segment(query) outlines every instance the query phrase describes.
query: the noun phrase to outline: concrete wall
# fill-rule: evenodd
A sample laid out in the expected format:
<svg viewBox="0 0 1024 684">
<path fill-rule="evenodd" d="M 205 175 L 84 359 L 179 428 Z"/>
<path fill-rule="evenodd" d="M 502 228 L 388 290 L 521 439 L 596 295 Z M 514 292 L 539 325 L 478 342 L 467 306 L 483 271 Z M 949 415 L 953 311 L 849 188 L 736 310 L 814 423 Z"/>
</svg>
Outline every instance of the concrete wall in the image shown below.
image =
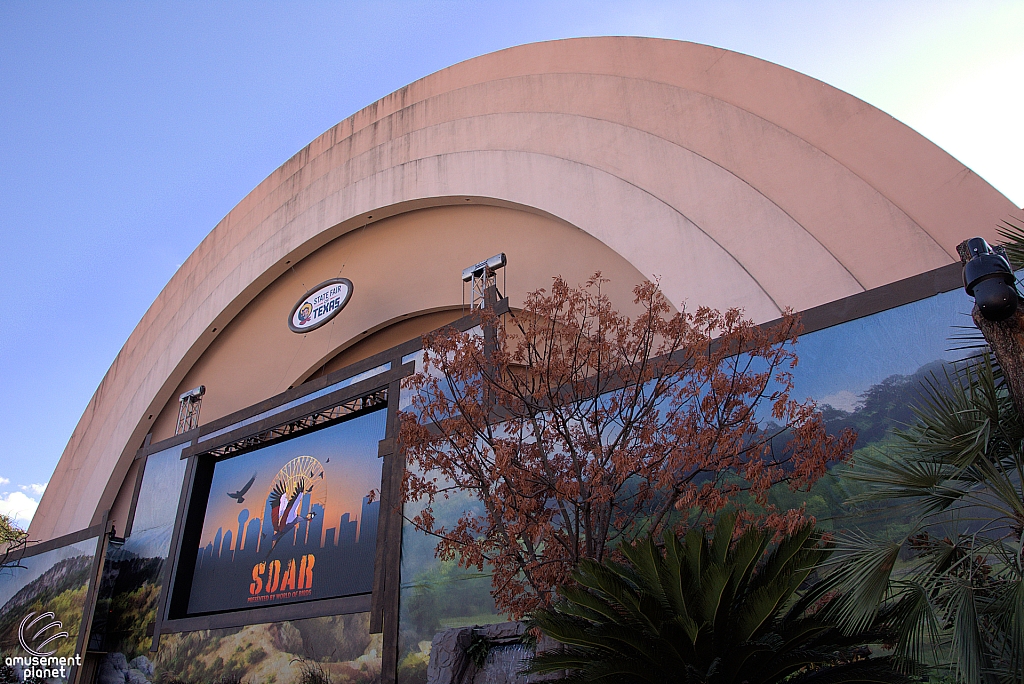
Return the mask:
<svg viewBox="0 0 1024 684">
<path fill-rule="evenodd" d="M 599 269 L 610 281 L 611 296 L 625 308 L 632 302 L 632 288 L 645 278 L 624 259 L 597 240 L 574 227 L 551 218 L 505 208 L 464 204 L 428 209 L 398 215 L 343 235 L 293 266 L 256 297 L 223 329 L 178 385 L 164 409 L 153 422 L 153 441 L 174 436 L 180 393 L 202 384 L 206 387 L 200 418 L 204 424 L 293 387 L 322 370 L 329 372 L 410 339 L 462 315 L 463 289 L 460 270 L 504 250 L 510 263 L 498 286 L 508 288 L 511 306 L 521 306 L 524 293 L 550 285 L 551 275 L 561 275 L 571 282 L 582 282 Z M 351 279 L 354 291 L 347 307 L 328 324 L 303 336 L 290 331 L 286 321 L 294 305 L 310 287 L 336 276 Z"/>
<path fill-rule="evenodd" d="M 549 224 L 580 231 L 604 248 L 593 250 L 594 265 L 610 263 L 617 273 L 659 278 L 670 300 L 718 307 L 741 306 L 758 322 L 775 318 L 783 307 L 803 309 L 952 263 L 957 242 L 976 233 L 993 239 L 995 225 L 1017 208 L 955 159 L 887 115 L 821 82 L 754 58 L 701 45 L 640 38 L 591 38 L 527 45 L 469 60 L 415 82 L 357 113 L 323 134 L 268 177 L 233 209 L 184 263 L 130 336 L 83 415 L 58 465 L 29 530 L 39 540 L 84 528 L 112 504 L 136 449 L 148 432 L 166 433 L 166 411 L 181 388 L 209 375 L 211 393 L 203 408 L 204 420 L 256 401 L 303 378 L 365 334 L 407 317 L 453 306 L 452 275 L 469 262 L 504 248 L 521 224 L 535 227 L 512 264 L 525 279 L 511 288 L 515 297 L 574 258 L 551 248 Z M 510 218 L 500 241 L 481 237 L 484 254 L 457 250 L 467 235 L 461 233 L 425 272 L 413 270 L 400 276 L 415 295 L 381 298 L 373 311 L 356 308 L 362 292 L 389 292 L 356 284 L 349 325 L 324 344 L 322 332 L 290 362 L 285 345 L 296 343 L 269 312 L 294 300 L 323 272 L 385 272 L 391 262 L 363 262 L 394 251 L 367 247 L 360 260 L 321 262 L 316 250 L 356 230 L 337 254 L 388 233 L 382 219 L 407 215 L 394 234 L 420 245 L 445 245 L 443 227 L 419 209 L 469 204 L 537 215 L 547 224 Z M 309 268 L 296 284 L 289 271 Z M 266 371 L 258 382 L 250 377 L 254 368 Z M 579 259 L 580 272 L 596 270 Z M 575 247 L 589 242 L 564 238 Z"/>
</svg>

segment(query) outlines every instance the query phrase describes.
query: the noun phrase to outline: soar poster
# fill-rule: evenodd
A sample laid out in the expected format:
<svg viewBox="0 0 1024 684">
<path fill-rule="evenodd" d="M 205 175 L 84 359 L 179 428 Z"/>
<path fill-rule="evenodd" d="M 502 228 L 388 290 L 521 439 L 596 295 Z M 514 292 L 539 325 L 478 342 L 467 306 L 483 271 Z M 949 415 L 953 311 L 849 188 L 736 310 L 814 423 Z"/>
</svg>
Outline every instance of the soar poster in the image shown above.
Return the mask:
<svg viewBox="0 0 1024 684">
<path fill-rule="evenodd" d="M 369 502 L 367 493 L 380 487 L 382 468 L 377 444 L 384 437 L 386 410 L 378 410 L 343 423 L 218 462 L 214 468 L 189 599 L 188 613 L 197 614 L 367 593 L 372 589 L 379 502 Z"/>
</svg>

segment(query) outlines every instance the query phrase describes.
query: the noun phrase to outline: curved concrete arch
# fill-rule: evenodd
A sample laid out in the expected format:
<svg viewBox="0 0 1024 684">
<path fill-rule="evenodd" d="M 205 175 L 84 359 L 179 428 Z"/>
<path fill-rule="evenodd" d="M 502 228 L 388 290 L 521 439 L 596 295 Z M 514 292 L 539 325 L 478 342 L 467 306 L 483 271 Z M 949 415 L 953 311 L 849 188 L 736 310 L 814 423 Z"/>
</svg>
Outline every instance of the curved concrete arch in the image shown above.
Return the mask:
<svg viewBox="0 0 1024 684">
<path fill-rule="evenodd" d="M 383 351 L 423 334 L 440 328 L 465 315 L 465 307 L 448 305 L 424 310 L 413 311 L 387 320 L 366 331 L 360 336 L 346 340 L 341 344 L 333 347 L 295 378 L 291 384 L 297 386 L 321 375 L 325 375 L 348 366 L 353 360 L 361 360 L 378 352 Z M 353 359 L 352 351 L 358 353 L 359 359 Z"/>
<path fill-rule="evenodd" d="M 587 232 L 618 253 L 649 278 L 658 277 L 667 296 L 677 305 L 686 301 L 722 309 L 740 305 L 759 323 L 778 317 L 781 309 L 735 258 L 676 209 L 637 186 L 593 167 L 551 156 L 511 151 L 462 152 L 417 158 L 346 186 L 341 201 L 346 204 L 371 207 L 377 197 L 399 191 L 407 196 L 425 198 L 440 195 L 464 195 L 488 197 L 520 205 L 536 207 L 575 226 L 587 225 Z M 638 225 L 634 217 L 644 217 L 666 234 L 653 251 L 646 224 Z M 709 271 L 717 274 L 713 286 L 705 277 Z M 557 186 L 548 181 L 553 178 L 560 179 Z"/>
<path fill-rule="evenodd" d="M 553 216 L 599 239 L 649 277 L 659 272 L 669 297 L 722 307 L 742 304 L 757 321 L 772 318 L 787 303 L 804 308 L 953 262 L 954 245 L 970 233 L 992 237 L 995 224 L 1017 208 L 953 158 L 884 113 L 819 81 L 747 56 L 698 45 L 650 39 L 600 37 L 528 45 L 476 58 L 429 76 L 386 97 L 330 129 L 272 173 L 231 211 L 186 260 L 128 339 L 76 427 L 32 523 L 31 535 L 40 540 L 84 527 L 109 504 L 151 420 L 228 323 L 297 261 L 350 230 L 411 209 L 453 204 L 468 198 Z M 804 255 L 812 267 L 793 268 L 793 254 Z M 722 201 L 703 201 L 701 197 L 718 193 Z M 889 251 L 880 252 L 875 243 L 884 238 Z"/>
<path fill-rule="evenodd" d="M 804 74 L 746 55 L 704 45 L 663 39 L 604 37 L 550 41 L 511 48 L 456 64 L 400 89 L 342 122 L 318 141 L 326 144 L 348 136 L 398 110 L 410 110 L 434 95 L 493 80 L 497 71 L 504 78 L 542 74 L 614 75 L 676 86 L 681 89 L 709 95 L 772 122 L 802 138 L 854 171 L 874 188 L 885 188 L 888 196 L 934 236 L 952 256 L 964 225 L 971 225 L 979 215 L 1001 217 L 1017 208 L 953 157 L 889 115 L 852 96 Z M 974 232 L 990 230 L 989 224 L 973 227 Z M 324 148 L 315 144 L 309 152 L 317 153 Z"/>
<path fill-rule="evenodd" d="M 667 85 L 632 79 L 557 74 L 481 84 L 438 96 L 359 131 L 337 149 L 326 150 L 320 163 L 327 168 L 341 168 L 334 157 L 359 158 L 385 166 L 398 162 L 387 151 L 389 141 L 397 141 L 443 123 L 475 118 L 509 109 L 524 115 L 521 91 L 552 93 L 534 113 L 560 113 L 581 117 L 576 131 L 588 130 L 586 120 L 599 119 L 666 139 L 728 170 L 775 203 L 836 255 L 868 288 L 952 262 L 956 244 L 940 245 L 906 211 L 826 152 L 780 126 L 720 100 Z M 877 253 L 865 259 L 871 241 L 895 236 L 902 241 L 886 254 Z M 632 112 L 616 104 L 657 101 L 659 107 Z M 565 136 L 547 135 L 544 144 L 565 146 Z M 614 100 L 593 95 L 603 88 L 616 92 Z M 902 250 L 913 255 L 913 263 L 894 256 Z M 591 155 L 606 151 L 596 144 L 586 149 Z M 862 241 L 850 241 L 851 231 L 864 236 Z M 452 138 L 455 143 L 488 138 Z M 631 170 L 628 164 L 617 169 L 621 173 Z M 730 135 L 706 135 L 709 130 Z M 673 116 L 665 117 L 665 109 L 672 109 Z"/>
<path fill-rule="evenodd" d="M 346 183 L 360 174 L 343 171 L 350 164 L 376 168 L 372 161 L 378 155 L 387 159 L 383 166 L 391 167 L 403 161 L 428 157 L 439 152 L 430 140 L 488 140 L 487 151 L 511 151 L 543 154 L 590 166 L 628 182 L 673 208 L 729 253 L 777 305 L 802 309 L 865 289 L 847 267 L 828 251 L 817 237 L 795 222 L 786 211 L 736 174 L 706 158 L 661 137 L 605 120 L 575 117 L 559 114 L 530 114 L 513 113 L 484 115 L 419 129 L 353 157 L 336 170 L 347 174 Z M 641 168 L 623 168 L 609 162 L 609 155 L 625 156 L 630 150 L 649 162 Z M 804 282 L 789 279 L 787 266 L 806 270 L 821 285 L 808 294 Z M 482 147 L 448 143 L 450 151 L 482 151 Z M 533 144 L 535 128 L 545 130 L 545 146 Z M 572 137 L 590 139 L 593 155 L 585 146 L 573 144 Z M 931 250 L 936 266 L 946 263 L 936 245 Z M 772 236 L 770 241 L 750 239 L 756 229 Z M 671 263 L 648 269 L 651 274 L 671 271 Z M 571 186 L 572 176 L 563 176 L 564 184 Z M 672 174 L 661 173 L 661 169 L 674 169 Z M 650 239 L 657 240 L 654 225 Z"/>
<path fill-rule="evenodd" d="M 604 290 L 620 309 L 628 311 L 633 287 L 647 278 L 604 244 L 564 221 L 511 206 L 501 207 L 458 199 L 462 204 L 405 212 L 341 235 L 295 264 L 260 293 L 216 335 L 216 339 L 168 390 L 169 399 L 152 423 L 153 440 L 172 437 L 178 410 L 176 397 L 200 383 L 208 388 L 203 403 L 203 419 L 208 422 L 251 405 L 254 397 L 270 397 L 295 385 L 338 355 L 354 360 L 345 350 L 368 340 L 378 344 L 381 334 L 398 344 L 434 328 L 411 329 L 398 323 L 410 317 L 429 318 L 439 310 L 464 310 L 466 289 L 460 278 L 461 268 L 497 251 L 506 251 L 511 265 L 502 275 L 502 289 L 511 292 L 514 307 L 525 292 L 549 286 L 552 274 L 560 274 L 570 282 L 583 282 L 599 269 L 610 279 Z M 314 284 L 340 275 L 352 280 L 355 290 L 344 312 L 321 329 L 299 336 L 283 324 L 295 301 Z M 438 327 L 454 319 L 450 316 L 433 327 Z M 407 337 L 394 337 L 404 329 Z"/>
</svg>

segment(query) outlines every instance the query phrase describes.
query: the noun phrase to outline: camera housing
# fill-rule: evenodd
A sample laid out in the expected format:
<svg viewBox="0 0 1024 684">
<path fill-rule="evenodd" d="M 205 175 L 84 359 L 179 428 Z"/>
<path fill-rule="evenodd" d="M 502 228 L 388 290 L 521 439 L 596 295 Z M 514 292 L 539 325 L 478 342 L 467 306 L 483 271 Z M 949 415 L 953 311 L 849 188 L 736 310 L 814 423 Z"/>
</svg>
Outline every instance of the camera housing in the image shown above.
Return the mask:
<svg viewBox="0 0 1024 684">
<path fill-rule="evenodd" d="M 963 275 L 965 292 L 973 297 L 983 317 L 987 320 L 996 322 L 1008 319 L 1016 312 L 1019 296 L 1015 286 L 1015 276 L 1003 248 L 998 247 L 994 249 L 982 237 L 976 237 L 967 241 L 966 245 L 970 258 L 964 266 Z"/>
</svg>

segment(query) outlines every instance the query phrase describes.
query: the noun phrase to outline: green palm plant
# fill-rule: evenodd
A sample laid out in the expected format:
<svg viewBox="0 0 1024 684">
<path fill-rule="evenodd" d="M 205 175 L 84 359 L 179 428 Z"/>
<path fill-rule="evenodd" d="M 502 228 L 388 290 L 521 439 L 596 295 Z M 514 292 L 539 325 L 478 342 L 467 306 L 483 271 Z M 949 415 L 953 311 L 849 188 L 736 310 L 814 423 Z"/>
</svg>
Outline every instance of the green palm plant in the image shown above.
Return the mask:
<svg viewBox="0 0 1024 684">
<path fill-rule="evenodd" d="M 1002 221 L 1002 225 L 997 228 L 997 233 L 1006 241 L 1002 244 L 1005 248 L 1011 264 L 1019 265 L 1024 263 L 1024 224 L 1012 218 Z"/>
<path fill-rule="evenodd" d="M 528 671 L 536 673 L 563 673 L 564 681 L 632 683 L 770 684 L 785 681 L 794 684 L 903 681 L 908 678 L 895 672 L 889 657 L 865 658 L 863 646 L 886 639 L 886 634 L 872 626 L 852 634 L 844 634 L 822 616 L 817 595 L 796 593 L 812 571 L 829 553 L 810 524 L 786 537 L 769 550 L 771 534 L 751 527 L 734 540 L 736 517 L 728 514 L 720 520 L 710 541 L 701 530 L 691 530 L 682 540 L 666 532 L 663 550 L 650 538 L 632 547 L 621 547 L 624 563 L 583 561 L 574 574 L 574 584 L 560 588 L 560 598 L 552 607 L 533 612 L 528 623 L 564 645 L 562 649 L 549 650 L 534 657 Z"/>
<path fill-rule="evenodd" d="M 969 684 L 1024 683 L 1024 495 L 1024 424 L 1002 382 L 1001 372 L 986 353 L 927 385 L 913 426 L 895 433 L 899 444 L 891 452 L 861 459 L 847 477 L 867 484 L 867 490 L 854 501 L 896 501 L 906 518 L 913 521 L 912 532 L 900 539 L 874 538 L 854 531 L 837 536 L 836 551 L 822 566 L 829 573 L 823 585 L 839 592 L 842 598 L 830 604 L 829 613 L 851 632 L 875 622 L 881 613 L 888 613 L 897 638 L 896 655 L 913 659 L 929 658 L 950 666 L 957 680 Z"/>
</svg>

